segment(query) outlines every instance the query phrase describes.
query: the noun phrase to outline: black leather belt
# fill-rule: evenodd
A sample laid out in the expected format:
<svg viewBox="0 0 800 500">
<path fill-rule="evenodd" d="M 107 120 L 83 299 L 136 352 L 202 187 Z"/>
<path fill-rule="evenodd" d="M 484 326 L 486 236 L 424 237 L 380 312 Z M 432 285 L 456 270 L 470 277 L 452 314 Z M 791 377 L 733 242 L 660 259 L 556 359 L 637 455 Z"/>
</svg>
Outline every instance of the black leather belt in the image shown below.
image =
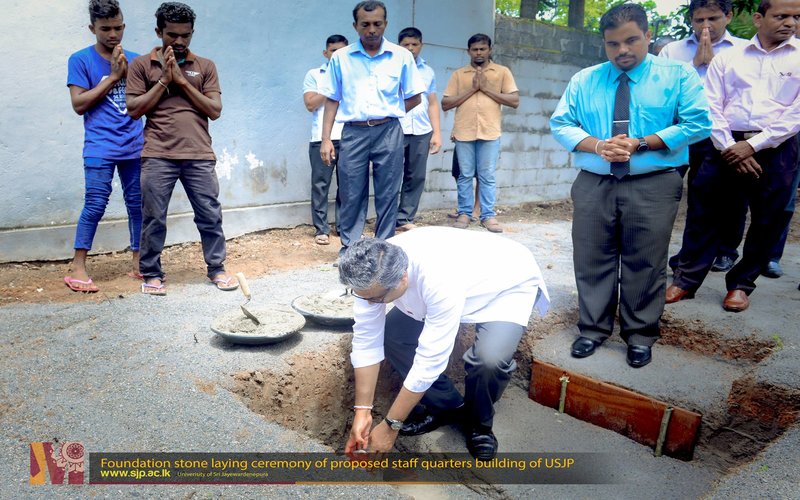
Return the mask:
<svg viewBox="0 0 800 500">
<path fill-rule="evenodd" d="M 378 119 L 371 119 L 364 121 L 356 121 L 346 122 L 347 125 L 364 127 L 365 126 L 369 127 L 386 124 L 396 118 L 390 117 Z"/>
</svg>

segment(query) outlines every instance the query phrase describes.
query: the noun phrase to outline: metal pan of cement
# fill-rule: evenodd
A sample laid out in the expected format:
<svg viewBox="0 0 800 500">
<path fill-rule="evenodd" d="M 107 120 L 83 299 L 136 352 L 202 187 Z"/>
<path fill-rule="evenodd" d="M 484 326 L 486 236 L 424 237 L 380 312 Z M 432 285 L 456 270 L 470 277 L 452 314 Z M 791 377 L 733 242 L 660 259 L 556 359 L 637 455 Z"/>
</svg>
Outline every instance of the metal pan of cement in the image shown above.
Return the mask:
<svg viewBox="0 0 800 500">
<path fill-rule="evenodd" d="M 354 324 L 353 309 L 355 297 L 346 289 L 339 289 L 324 293 L 299 296 L 292 301 L 291 306 L 308 320 L 324 326 L 348 327 Z"/>
<path fill-rule="evenodd" d="M 295 335 L 305 324 L 305 318 L 300 314 L 285 307 L 267 306 L 252 307 L 248 309 L 262 321 L 258 324 L 245 316 L 239 308 L 217 316 L 211 323 L 211 330 L 229 342 L 237 344 L 247 344 L 251 345 L 270 344 L 281 342 Z"/>
</svg>

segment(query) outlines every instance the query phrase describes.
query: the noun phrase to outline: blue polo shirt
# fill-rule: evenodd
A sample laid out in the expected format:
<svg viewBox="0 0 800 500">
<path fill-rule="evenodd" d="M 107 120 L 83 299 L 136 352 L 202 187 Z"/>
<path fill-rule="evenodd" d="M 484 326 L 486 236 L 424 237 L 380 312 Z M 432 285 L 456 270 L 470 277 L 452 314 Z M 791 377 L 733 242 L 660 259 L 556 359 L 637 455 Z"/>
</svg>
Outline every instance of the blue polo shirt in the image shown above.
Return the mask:
<svg viewBox="0 0 800 500">
<path fill-rule="evenodd" d="M 688 146 L 710 136 L 711 127 L 708 106 L 700 76 L 685 63 L 649 55 L 638 66 L 627 72 L 630 79 L 630 112 L 629 137 L 637 138 L 652 134 L 658 135 L 666 145 L 667 149 L 632 154 L 630 162 L 631 176 L 688 164 Z M 592 136 L 602 140 L 612 137 L 613 108 L 620 70 L 609 62 L 583 69 L 572 77 L 550 120 L 551 131 L 556 140 L 568 150 L 574 152 L 573 164 L 578 168 L 602 175 L 610 175 L 610 164 L 594 153 L 575 151 L 576 146 L 587 137 Z"/>
<path fill-rule="evenodd" d="M 336 118 L 337 122 L 361 121 L 391 117 L 399 118 L 405 115 L 405 99 L 412 97 L 425 91 L 425 87 L 418 73 L 413 55 L 406 49 L 390 42 L 384 38 L 378 52 L 374 57 L 367 54 L 360 40 L 334 53 L 329 63 L 327 74 L 319 91 L 323 95 L 340 103 Z"/>
<path fill-rule="evenodd" d="M 83 158 L 92 157 L 114 160 L 136 159 L 140 157 L 144 141 L 142 133 L 143 128 L 142 119 L 135 120 L 127 114 L 126 97 L 126 78 L 120 79 L 99 104 L 83 114 L 85 134 Z M 100 55 L 92 45 L 71 55 L 68 62 L 68 71 L 67 86 L 74 85 L 90 91 L 111 74 L 111 63 Z M 124 50 L 129 64 L 138 54 Z"/>
</svg>

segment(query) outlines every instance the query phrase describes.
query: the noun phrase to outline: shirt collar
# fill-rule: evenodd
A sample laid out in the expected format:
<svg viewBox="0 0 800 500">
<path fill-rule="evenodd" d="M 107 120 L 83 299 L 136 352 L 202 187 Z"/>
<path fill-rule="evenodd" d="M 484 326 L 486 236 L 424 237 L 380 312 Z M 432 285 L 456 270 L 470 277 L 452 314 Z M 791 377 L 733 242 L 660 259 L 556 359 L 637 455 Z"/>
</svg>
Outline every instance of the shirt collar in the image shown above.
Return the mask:
<svg viewBox="0 0 800 500">
<path fill-rule="evenodd" d="M 496 70 L 496 65 L 491 59 L 488 64 L 484 69 L 484 71 L 495 70 Z M 471 63 L 466 66 L 466 72 L 475 72 L 476 70 L 472 65 Z"/>
<path fill-rule="evenodd" d="M 381 55 L 385 52 L 393 52 L 392 44 L 387 41 L 385 37 L 383 37 L 381 42 L 381 46 L 375 56 L 371 56 L 367 53 L 365 48 L 364 48 L 360 38 L 352 45 L 353 49 L 352 48 L 351 53 L 356 52 L 360 52 L 368 57 L 376 57 Z"/>
<path fill-rule="evenodd" d="M 150 61 L 160 62 L 159 55 L 159 51 L 163 48 L 159 46 L 152 49 L 150 53 Z M 190 62 L 194 62 L 196 60 L 196 56 L 187 48 L 187 55 L 185 60 Z"/>
<path fill-rule="evenodd" d="M 757 34 L 755 34 L 746 47 L 754 47 L 759 51 L 763 53 L 770 53 L 783 48 L 788 45 L 796 49 L 800 49 L 800 40 L 793 36 L 780 44 L 780 45 L 768 52 L 764 49 Z"/>
<path fill-rule="evenodd" d="M 632 82 L 637 83 L 642 77 L 645 72 L 652 62 L 651 57 L 656 57 L 648 53 L 644 60 L 636 67 L 626 72 Z M 609 74 L 612 81 L 616 81 L 623 71 L 616 67 L 613 63 L 609 62 L 610 70 Z"/>
<path fill-rule="evenodd" d="M 322 73 L 326 72 L 327 69 L 329 64 L 329 61 L 324 62 L 319 68 L 319 71 Z"/>
<path fill-rule="evenodd" d="M 416 66 L 419 68 L 421 68 L 426 65 L 426 62 L 422 56 L 419 56 L 416 62 Z"/>
</svg>

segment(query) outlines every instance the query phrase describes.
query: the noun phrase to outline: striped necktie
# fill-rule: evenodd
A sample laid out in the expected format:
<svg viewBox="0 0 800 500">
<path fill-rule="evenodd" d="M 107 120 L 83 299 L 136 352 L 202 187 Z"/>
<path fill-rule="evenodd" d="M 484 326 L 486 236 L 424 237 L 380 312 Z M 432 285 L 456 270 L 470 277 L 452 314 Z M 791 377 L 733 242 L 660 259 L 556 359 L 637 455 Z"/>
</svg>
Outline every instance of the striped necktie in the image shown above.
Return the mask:
<svg viewBox="0 0 800 500">
<path fill-rule="evenodd" d="M 612 136 L 629 133 L 630 111 L 630 99 L 629 78 L 627 74 L 623 72 L 618 78 L 619 82 L 616 92 L 614 106 L 612 129 Z M 611 174 L 620 179 L 630 173 L 630 161 L 623 162 L 611 162 Z"/>
</svg>

